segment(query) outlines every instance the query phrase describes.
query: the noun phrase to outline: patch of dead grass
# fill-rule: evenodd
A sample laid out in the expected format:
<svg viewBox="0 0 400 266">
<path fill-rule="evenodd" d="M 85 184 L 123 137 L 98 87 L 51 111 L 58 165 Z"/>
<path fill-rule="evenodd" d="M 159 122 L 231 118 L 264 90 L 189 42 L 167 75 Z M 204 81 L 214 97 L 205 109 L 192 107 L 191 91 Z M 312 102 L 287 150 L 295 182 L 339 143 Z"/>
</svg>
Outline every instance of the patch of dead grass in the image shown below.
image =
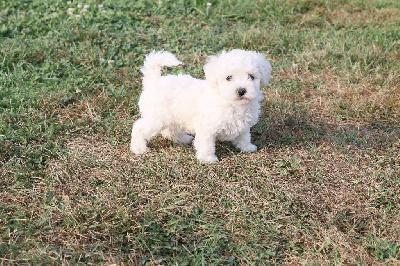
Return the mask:
<svg viewBox="0 0 400 266">
<path fill-rule="evenodd" d="M 267 100 L 282 103 L 296 103 L 306 105 L 311 116 L 316 117 L 324 116 L 337 124 L 348 123 L 363 125 L 379 120 L 389 124 L 396 125 L 400 116 L 400 87 L 396 86 L 399 76 L 393 73 L 388 76 L 387 80 L 390 85 L 386 86 L 376 85 L 376 80 L 372 77 L 360 78 L 357 84 L 352 84 L 349 80 L 345 80 L 341 77 L 334 75 L 332 72 L 312 73 L 308 71 L 299 71 L 293 68 L 288 71 L 282 71 L 277 74 L 281 80 L 287 80 L 296 81 L 301 83 L 301 94 L 295 94 L 289 91 L 279 92 L 276 90 L 266 90 L 264 94 Z M 337 120 L 338 116 L 346 121 Z"/>
<path fill-rule="evenodd" d="M 102 240 L 112 247 L 112 243 L 105 240 L 119 222 L 116 213 L 131 217 L 133 234 L 139 229 L 146 213 L 150 212 L 157 217 L 167 216 L 178 211 L 189 214 L 198 207 L 212 210 L 213 217 L 225 220 L 225 230 L 231 232 L 233 240 L 237 245 L 248 243 L 255 228 L 268 225 L 281 233 L 276 237 L 264 236 L 279 246 L 279 240 L 290 244 L 282 246 L 282 261 L 286 263 L 327 263 L 336 257 L 336 263 L 353 264 L 362 259 L 364 263 L 377 262 L 368 249 L 367 237 L 373 235 L 396 242 L 399 238 L 400 226 L 395 213 L 376 203 L 384 196 L 396 202 L 399 198 L 389 192 L 400 190 L 399 184 L 394 181 L 400 177 L 392 170 L 400 168 L 398 156 L 390 163 L 380 163 L 379 157 L 392 156 L 390 151 L 360 150 L 354 146 L 340 147 L 328 142 L 313 149 L 296 146 L 288 147 L 282 146 L 266 147 L 253 154 L 221 154 L 221 163 L 214 165 L 199 164 L 194 158 L 193 149 L 175 145 L 156 139 L 152 144 L 153 150 L 142 157 L 130 154 L 127 144 L 112 146 L 99 136 L 88 136 L 70 140 L 67 145 L 69 152 L 60 160 L 54 160 L 48 165 L 47 172 L 55 182 L 49 189 L 60 196 L 60 202 L 65 208 L 52 213 L 53 223 L 69 217 L 79 220 L 79 212 L 91 206 L 90 199 L 106 207 L 104 213 L 97 213 L 106 224 L 102 230 L 74 228 L 68 230 L 58 227 L 42 236 L 46 241 L 53 242 L 54 234 L 58 235 L 57 245 L 72 248 Z M 294 255 L 287 246 L 294 246 L 303 250 L 302 255 Z M 269 218 L 261 225 L 257 213 Z M 207 229 L 198 235 L 210 233 Z"/>
<path fill-rule="evenodd" d="M 318 6 L 311 7 L 309 11 L 303 14 L 299 25 L 312 26 L 324 26 L 326 22 L 336 26 L 347 26 L 351 25 L 357 27 L 366 24 L 397 24 L 400 20 L 400 10 L 397 8 L 359 8 L 356 3 L 343 5 L 337 8 L 329 8 Z"/>
</svg>

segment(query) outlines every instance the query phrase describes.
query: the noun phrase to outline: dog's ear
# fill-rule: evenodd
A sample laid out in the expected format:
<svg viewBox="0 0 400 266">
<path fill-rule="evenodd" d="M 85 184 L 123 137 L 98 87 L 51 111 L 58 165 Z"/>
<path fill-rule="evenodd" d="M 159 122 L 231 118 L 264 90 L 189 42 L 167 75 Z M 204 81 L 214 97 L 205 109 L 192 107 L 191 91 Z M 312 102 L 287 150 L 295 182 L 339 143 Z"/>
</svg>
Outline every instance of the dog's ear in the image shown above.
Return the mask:
<svg viewBox="0 0 400 266">
<path fill-rule="evenodd" d="M 218 59 L 217 61 L 218 56 L 209 56 L 207 62 L 204 66 L 203 69 L 205 73 L 206 79 L 211 87 L 215 89 L 218 85 L 218 77 L 216 73 L 218 73 Z"/>
<path fill-rule="evenodd" d="M 267 60 L 265 55 L 261 53 L 255 52 L 254 55 L 258 65 L 259 70 L 261 74 L 261 78 L 260 81 L 262 86 L 267 86 L 271 77 L 272 67 L 268 60 Z"/>
</svg>

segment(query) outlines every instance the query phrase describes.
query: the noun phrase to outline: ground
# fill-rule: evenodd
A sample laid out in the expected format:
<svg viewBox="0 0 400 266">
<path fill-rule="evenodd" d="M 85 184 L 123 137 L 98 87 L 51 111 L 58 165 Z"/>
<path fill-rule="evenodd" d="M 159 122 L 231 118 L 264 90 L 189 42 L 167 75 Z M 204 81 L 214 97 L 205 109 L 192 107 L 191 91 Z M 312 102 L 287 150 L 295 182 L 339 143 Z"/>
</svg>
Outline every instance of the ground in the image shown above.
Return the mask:
<svg viewBox="0 0 400 266">
<path fill-rule="evenodd" d="M 233 264 L 400 264 L 400 31 L 400 2 L 392 0 L 216 1 L 187 0 L 183 1 L 87 1 L 0 1 L 0 261 L 4 264 Z M 129 153 L 130 129 L 139 115 L 137 103 L 141 88 L 140 67 L 146 54 L 154 49 L 171 51 L 186 64 L 182 67 L 167 69 L 165 73 L 188 73 L 199 78 L 204 78 L 202 68 L 207 56 L 232 48 L 257 50 L 266 54 L 273 67 L 272 79 L 268 87 L 262 89 L 264 94 L 260 121 L 252 130 L 253 141 L 260 148 L 253 154 L 242 153 L 227 143 L 217 143 L 217 154 L 221 160 L 218 164 L 204 164 L 197 161 L 193 147 L 175 144 L 160 137 L 150 142 L 151 151 L 140 157 Z"/>
</svg>

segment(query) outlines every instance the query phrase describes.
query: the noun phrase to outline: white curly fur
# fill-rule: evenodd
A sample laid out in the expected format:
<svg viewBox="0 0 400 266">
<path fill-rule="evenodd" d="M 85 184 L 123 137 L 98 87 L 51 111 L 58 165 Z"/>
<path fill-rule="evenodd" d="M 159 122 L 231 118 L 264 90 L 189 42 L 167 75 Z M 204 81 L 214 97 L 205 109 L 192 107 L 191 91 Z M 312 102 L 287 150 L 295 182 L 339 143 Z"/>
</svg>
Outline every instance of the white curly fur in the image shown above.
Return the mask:
<svg viewBox="0 0 400 266">
<path fill-rule="evenodd" d="M 271 74 L 272 67 L 263 54 L 253 51 L 247 51 L 235 49 L 228 52 L 224 51 L 217 56 L 210 57 L 204 68 L 206 80 L 195 79 L 189 75 L 171 75 L 161 76 L 162 66 L 176 66 L 182 63 L 172 54 L 166 51 L 152 52 L 146 57 L 142 70 L 143 76 L 143 90 L 139 102 L 141 118 L 136 121 L 133 127 L 130 149 L 134 154 L 142 154 L 148 150 L 147 143 L 150 139 L 160 133 L 165 137 L 179 143 L 188 144 L 194 139 L 191 135 L 195 136 L 194 144 L 197 157 L 200 161 L 209 162 L 217 162 L 218 158 L 215 154 L 215 141 L 230 141 L 238 148 L 246 152 L 253 152 L 258 148 L 251 143 L 250 129 L 258 120 L 262 95 L 259 88 L 268 84 Z"/>
</svg>

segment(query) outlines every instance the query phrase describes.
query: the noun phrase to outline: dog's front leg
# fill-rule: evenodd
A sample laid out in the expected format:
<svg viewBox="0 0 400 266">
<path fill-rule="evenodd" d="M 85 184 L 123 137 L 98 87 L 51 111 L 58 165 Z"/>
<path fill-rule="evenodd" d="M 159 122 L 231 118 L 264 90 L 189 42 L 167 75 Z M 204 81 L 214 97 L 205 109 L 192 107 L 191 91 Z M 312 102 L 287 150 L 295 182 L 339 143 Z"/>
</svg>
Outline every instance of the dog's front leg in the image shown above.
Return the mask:
<svg viewBox="0 0 400 266">
<path fill-rule="evenodd" d="M 198 160 L 205 162 L 213 163 L 218 161 L 218 157 L 215 154 L 215 139 L 216 139 L 215 135 L 211 134 L 208 132 L 196 132 L 196 134 L 194 142 L 194 146 L 196 150 L 196 155 Z"/>
<path fill-rule="evenodd" d="M 234 140 L 232 142 L 236 147 L 245 152 L 253 152 L 257 150 L 257 146 L 251 143 L 251 140 L 250 129 L 247 130 L 241 134 Z"/>
</svg>

